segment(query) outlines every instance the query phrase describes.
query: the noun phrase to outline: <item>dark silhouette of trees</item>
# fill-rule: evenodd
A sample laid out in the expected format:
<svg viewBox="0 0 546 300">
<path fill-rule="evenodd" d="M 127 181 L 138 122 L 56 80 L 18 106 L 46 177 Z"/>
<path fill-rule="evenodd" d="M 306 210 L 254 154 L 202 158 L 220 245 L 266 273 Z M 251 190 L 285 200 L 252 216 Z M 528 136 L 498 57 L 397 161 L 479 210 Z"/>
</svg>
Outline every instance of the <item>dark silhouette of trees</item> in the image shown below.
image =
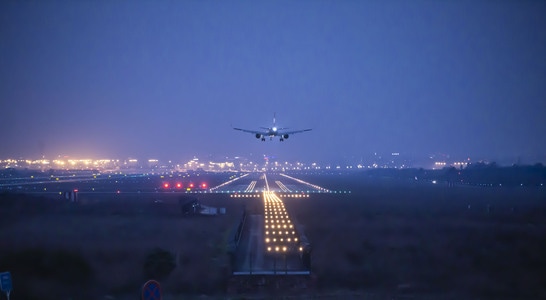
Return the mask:
<svg viewBox="0 0 546 300">
<path fill-rule="evenodd" d="M 434 181 L 445 183 L 450 186 L 465 184 L 466 185 L 503 186 L 543 186 L 546 182 L 546 167 L 541 163 L 530 165 L 521 166 L 515 165 L 507 167 L 503 167 L 494 162 L 488 163 L 480 162 L 469 164 L 465 169 L 458 169 L 452 166 L 437 170 L 411 169 L 376 169 L 367 171 L 367 174 L 373 177 L 379 177 L 399 179 L 414 179 L 428 181 Z"/>
</svg>

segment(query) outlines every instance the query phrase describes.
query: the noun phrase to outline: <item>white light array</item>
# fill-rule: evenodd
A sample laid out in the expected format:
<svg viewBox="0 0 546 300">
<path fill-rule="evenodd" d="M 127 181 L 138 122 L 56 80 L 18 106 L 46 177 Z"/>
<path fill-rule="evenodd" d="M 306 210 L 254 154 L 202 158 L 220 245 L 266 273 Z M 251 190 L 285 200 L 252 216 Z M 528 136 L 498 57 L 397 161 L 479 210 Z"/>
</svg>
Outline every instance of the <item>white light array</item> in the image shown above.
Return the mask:
<svg viewBox="0 0 546 300">
<path fill-rule="evenodd" d="M 284 253 L 292 251 L 299 245 L 299 240 L 294 226 L 281 199 L 272 192 L 263 192 L 264 202 L 264 226 L 265 248 L 267 253 Z M 301 247 L 298 251 L 302 251 Z"/>
<path fill-rule="evenodd" d="M 259 199 L 260 195 L 258 194 L 231 194 L 230 197 L 233 198 L 254 198 L 258 197 Z"/>
</svg>

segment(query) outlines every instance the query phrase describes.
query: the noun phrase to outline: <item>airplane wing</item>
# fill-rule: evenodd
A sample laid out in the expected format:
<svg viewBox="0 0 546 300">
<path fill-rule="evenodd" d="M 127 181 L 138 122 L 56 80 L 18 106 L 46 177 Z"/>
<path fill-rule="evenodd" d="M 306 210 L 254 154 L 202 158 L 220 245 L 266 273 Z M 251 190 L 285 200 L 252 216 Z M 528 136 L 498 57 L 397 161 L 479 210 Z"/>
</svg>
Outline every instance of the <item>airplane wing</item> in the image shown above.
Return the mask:
<svg viewBox="0 0 546 300">
<path fill-rule="evenodd" d="M 268 134 L 269 133 L 264 131 L 250 130 L 238 128 L 233 127 L 234 130 L 237 130 L 250 133 L 255 134 L 259 134 L 263 136 L 267 136 Z"/>
<path fill-rule="evenodd" d="M 313 130 L 311 129 L 302 129 L 304 130 L 300 130 L 286 131 L 280 131 L 279 134 L 282 135 L 286 134 L 290 135 L 291 134 L 304 132 L 309 131 Z"/>
</svg>

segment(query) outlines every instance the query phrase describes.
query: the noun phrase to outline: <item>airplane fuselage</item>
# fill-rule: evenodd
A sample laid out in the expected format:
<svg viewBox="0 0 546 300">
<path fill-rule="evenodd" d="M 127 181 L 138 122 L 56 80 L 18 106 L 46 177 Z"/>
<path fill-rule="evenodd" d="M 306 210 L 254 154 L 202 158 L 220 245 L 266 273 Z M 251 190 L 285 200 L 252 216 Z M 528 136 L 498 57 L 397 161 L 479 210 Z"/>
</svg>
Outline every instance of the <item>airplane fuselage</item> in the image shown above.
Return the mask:
<svg viewBox="0 0 546 300">
<path fill-rule="evenodd" d="M 268 128 L 268 130 L 265 134 L 257 133 L 255 134 L 256 138 L 260 139 L 265 140 L 265 137 L 269 137 L 271 139 L 274 137 L 280 136 L 281 137 L 280 140 L 283 141 L 283 140 L 288 138 L 289 136 L 289 134 L 279 132 L 277 128 L 275 127 L 271 128 Z"/>
<path fill-rule="evenodd" d="M 284 141 L 286 139 L 292 134 L 302 132 L 309 131 L 312 129 L 296 130 L 285 130 L 288 128 L 280 128 L 275 125 L 275 115 L 273 121 L 273 127 L 261 127 L 262 130 L 252 130 L 237 128 L 233 128 L 233 129 L 254 134 L 256 138 L 265 141 L 266 137 L 269 137 L 271 141 L 273 138 L 278 136 L 280 141 Z"/>
</svg>

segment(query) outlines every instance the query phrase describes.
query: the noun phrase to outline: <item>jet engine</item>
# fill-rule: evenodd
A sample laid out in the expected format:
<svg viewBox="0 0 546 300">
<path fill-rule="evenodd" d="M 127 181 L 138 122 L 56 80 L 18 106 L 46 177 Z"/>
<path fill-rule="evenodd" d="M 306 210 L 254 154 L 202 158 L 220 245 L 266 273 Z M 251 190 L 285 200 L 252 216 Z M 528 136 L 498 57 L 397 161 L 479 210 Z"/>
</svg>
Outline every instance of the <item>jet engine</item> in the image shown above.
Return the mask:
<svg viewBox="0 0 546 300">
<path fill-rule="evenodd" d="M 283 137 L 283 139 L 288 139 L 289 135 L 287 134 L 285 134 L 281 137 Z"/>
<path fill-rule="evenodd" d="M 257 134 L 254 136 L 258 139 L 262 138 L 262 135 L 261 134 Z"/>
</svg>

